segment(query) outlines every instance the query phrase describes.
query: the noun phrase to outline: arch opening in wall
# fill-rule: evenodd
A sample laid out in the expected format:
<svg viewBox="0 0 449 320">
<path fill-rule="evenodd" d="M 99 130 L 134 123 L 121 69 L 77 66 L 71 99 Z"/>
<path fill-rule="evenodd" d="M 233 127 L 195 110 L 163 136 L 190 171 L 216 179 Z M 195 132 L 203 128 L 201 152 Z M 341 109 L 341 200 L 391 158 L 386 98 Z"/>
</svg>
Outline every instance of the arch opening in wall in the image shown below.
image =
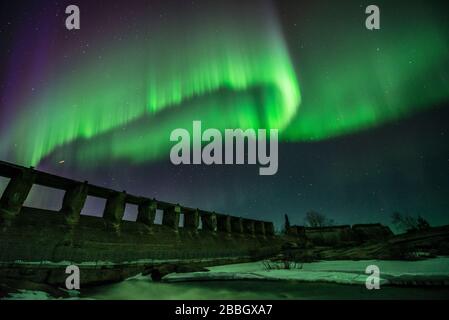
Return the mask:
<svg viewBox="0 0 449 320">
<path fill-rule="evenodd" d="M 27 207 L 46 210 L 58 212 L 61 208 L 65 192 L 65 190 L 57 189 L 36 184 L 33 185 L 23 205 Z"/>
<path fill-rule="evenodd" d="M 8 178 L 0 176 L 0 198 L 3 194 L 3 193 L 6 189 L 6 188 L 10 181 L 10 178 Z"/>
<path fill-rule="evenodd" d="M 183 213 L 180 213 L 179 219 L 179 223 L 178 227 L 180 228 L 184 228 L 185 216 Z"/>
<path fill-rule="evenodd" d="M 163 215 L 164 214 L 163 210 L 159 209 L 157 209 L 156 212 L 154 223 L 154 224 L 161 225 L 162 225 Z"/>
<path fill-rule="evenodd" d="M 85 204 L 81 212 L 81 215 L 97 217 L 102 217 L 106 204 L 107 200 L 106 199 L 92 196 L 87 196 Z"/>
<path fill-rule="evenodd" d="M 123 220 L 128 221 L 135 222 L 137 221 L 138 211 L 138 206 L 136 205 L 127 203 L 125 209 Z"/>
</svg>

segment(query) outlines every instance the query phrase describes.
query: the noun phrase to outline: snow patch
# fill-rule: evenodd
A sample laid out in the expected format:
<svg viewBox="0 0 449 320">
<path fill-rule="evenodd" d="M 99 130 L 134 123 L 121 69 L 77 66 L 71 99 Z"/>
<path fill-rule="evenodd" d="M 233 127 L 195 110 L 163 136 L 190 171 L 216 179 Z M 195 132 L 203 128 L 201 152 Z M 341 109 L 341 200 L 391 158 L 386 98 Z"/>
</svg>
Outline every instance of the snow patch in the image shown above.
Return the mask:
<svg viewBox="0 0 449 320">
<path fill-rule="evenodd" d="M 265 270 L 263 262 L 256 262 L 210 267 L 208 272 L 198 272 L 177 274 L 177 273 L 170 274 L 164 277 L 163 281 L 171 282 L 194 281 L 231 280 L 291 280 L 307 282 L 326 282 L 342 284 L 353 284 L 364 285 L 368 276 L 365 272 L 366 268 L 371 265 L 377 265 L 381 271 L 380 278 L 380 284 L 383 285 L 393 283 L 399 281 L 404 281 L 412 283 L 414 281 L 445 281 L 449 280 L 449 257 L 440 257 L 438 258 L 420 261 L 384 261 L 376 260 L 354 261 L 324 261 L 309 263 L 304 263 L 300 269 Z"/>
</svg>

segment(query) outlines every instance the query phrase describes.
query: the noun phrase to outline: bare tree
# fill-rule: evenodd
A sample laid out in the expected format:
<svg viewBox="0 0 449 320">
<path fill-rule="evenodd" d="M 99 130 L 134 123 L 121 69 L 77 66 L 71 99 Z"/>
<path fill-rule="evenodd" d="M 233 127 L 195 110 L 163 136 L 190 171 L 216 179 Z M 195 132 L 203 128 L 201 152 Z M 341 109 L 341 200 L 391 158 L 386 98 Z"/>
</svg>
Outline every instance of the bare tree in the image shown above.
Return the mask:
<svg viewBox="0 0 449 320">
<path fill-rule="evenodd" d="M 290 223 L 289 218 L 287 214 L 284 215 L 285 220 L 284 227 L 284 233 L 287 234 L 289 232 L 291 224 L 290 226 Z"/>
<path fill-rule="evenodd" d="M 391 220 L 393 224 L 393 225 L 397 226 L 402 223 L 402 215 L 398 212 L 396 211 L 391 214 Z"/>
<path fill-rule="evenodd" d="M 334 224 L 334 220 L 329 219 L 324 215 L 315 211 L 311 211 L 307 212 L 305 220 L 306 225 L 310 227 L 321 227 L 330 226 Z"/>
<path fill-rule="evenodd" d="M 426 220 L 420 216 L 418 216 L 417 221 L 417 226 L 418 230 L 426 230 L 430 228 L 430 225 L 427 220 Z"/>
<path fill-rule="evenodd" d="M 391 216 L 392 222 L 396 227 L 405 231 L 408 232 L 420 230 L 425 230 L 430 228 L 430 224 L 425 219 L 420 216 L 418 216 L 418 218 L 413 217 L 409 215 L 404 215 L 398 212 L 394 212 Z"/>
</svg>

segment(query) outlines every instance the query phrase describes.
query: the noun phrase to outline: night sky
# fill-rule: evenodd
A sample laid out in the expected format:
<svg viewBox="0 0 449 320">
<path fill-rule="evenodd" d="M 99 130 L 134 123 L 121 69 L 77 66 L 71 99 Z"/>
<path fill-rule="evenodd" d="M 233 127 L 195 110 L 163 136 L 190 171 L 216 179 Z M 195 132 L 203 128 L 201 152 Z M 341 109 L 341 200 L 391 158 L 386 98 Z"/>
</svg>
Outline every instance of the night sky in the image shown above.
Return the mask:
<svg viewBox="0 0 449 320">
<path fill-rule="evenodd" d="M 370 31 L 365 28 L 365 8 L 372 2 L 358 1 L 231 1 L 3 1 L 0 5 L 0 159 L 131 193 L 213 211 L 273 221 L 279 229 L 287 213 L 292 223 L 302 224 L 306 212 L 313 209 L 325 214 L 339 224 L 379 222 L 389 224 L 392 211 L 426 217 L 432 225 L 449 224 L 449 23 L 447 5 L 434 1 L 374 1 L 381 8 L 381 30 Z M 193 120 L 202 120 L 205 128 L 276 128 L 280 131 L 279 170 L 275 176 L 259 176 L 259 166 L 250 165 L 212 166 L 200 165 L 173 166 L 169 159 L 171 130 L 181 127 L 190 128 Z M 26 205 L 58 209 L 62 194 L 34 188 Z M 81 30 L 69 31 L 65 28 L 65 7 L 75 3 L 81 8 Z M 99 215 L 101 211 L 99 202 L 89 201 L 84 212 Z M 128 208 L 127 214 L 130 219 L 136 208 Z M 6 183 L 3 178 L 0 182 L 0 192 Z"/>
</svg>

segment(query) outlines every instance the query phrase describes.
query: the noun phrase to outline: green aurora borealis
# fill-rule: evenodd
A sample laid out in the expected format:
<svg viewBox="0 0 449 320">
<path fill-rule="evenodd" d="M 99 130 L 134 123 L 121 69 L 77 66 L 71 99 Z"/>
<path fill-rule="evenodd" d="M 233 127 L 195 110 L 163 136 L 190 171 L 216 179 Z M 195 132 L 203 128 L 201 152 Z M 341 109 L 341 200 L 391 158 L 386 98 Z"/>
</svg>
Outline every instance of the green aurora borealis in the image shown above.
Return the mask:
<svg viewBox="0 0 449 320">
<path fill-rule="evenodd" d="M 273 15 L 264 8 L 253 13 L 250 21 L 245 21 L 245 14 L 241 13 L 240 25 L 229 20 L 231 12 L 223 13 L 220 8 L 212 7 L 208 17 L 203 17 L 199 26 L 195 19 L 183 22 L 174 21 L 155 32 L 150 32 L 151 40 L 126 40 L 125 45 L 108 44 L 107 55 L 94 61 L 83 61 L 75 73 L 59 72 L 40 96 L 28 100 L 27 111 L 18 117 L 11 141 L 21 141 L 17 151 L 17 160 L 35 165 L 56 148 L 80 139 L 91 140 L 102 135 L 102 143 L 83 145 L 78 162 L 83 163 L 111 157 L 127 159 L 133 161 L 147 161 L 159 156 L 169 144 L 169 132 L 194 118 L 221 128 L 230 127 L 267 127 L 285 128 L 294 116 L 300 101 L 299 86 L 279 27 Z M 138 125 L 123 131 L 119 136 L 108 135 L 109 131 L 126 126 L 139 119 L 151 119 L 169 108 L 179 108 L 165 123 L 153 123 L 149 126 Z M 201 100 L 204 96 L 212 96 L 194 115 L 188 111 L 183 116 L 179 115 L 186 107 L 181 104 L 197 99 Z M 236 95 L 227 100 L 220 99 L 221 91 L 230 91 Z M 29 110 L 45 116 L 45 121 L 37 123 Z M 34 131 L 24 138 L 23 132 L 32 126 Z M 223 115 L 228 103 L 233 110 Z M 179 36 L 181 26 L 187 31 Z M 210 28 L 217 24 L 220 29 Z"/>
<path fill-rule="evenodd" d="M 179 127 L 190 128 L 192 120 L 202 120 L 205 126 L 220 128 L 278 128 L 283 141 L 305 141 L 326 139 L 374 127 L 436 105 L 449 98 L 448 76 L 440 70 L 448 70 L 449 32 L 433 21 L 430 14 L 423 12 L 420 26 L 404 25 L 404 18 L 394 23 L 387 14 L 383 18 L 385 31 L 371 32 L 364 29 L 364 13 L 354 21 L 345 20 L 346 27 L 337 21 L 325 28 L 319 28 L 327 18 L 325 13 L 308 24 L 302 23 L 298 41 L 313 43 L 326 42 L 326 49 L 304 49 L 299 57 L 292 56 L 274 7 L 265 3 L 259 5 L 237 7 L 231 4 L 209 6 L 201 12 L 186 12 L 177 14 L 161 23 L 152 22 L 143 15 L 138 23 L 142 30 L 138 34 L 122 32 L 120 41 L 113 41 L 106 32 L 91 38 L 96 45 L 87 59 L 83 50 L 64 45 L 47 48 L 51 56 L 73 53 L 77 58 L 70 63 L 53 64 L 48 57 L 48 72 L 42 75 L 44 86 L 19 99 L 21 106 L 6 130 L 6 138 L 0 142 L 1 154 L 8 153 L 10 159 L 21 164 L 36 165 L 48 155 L 57 161 L 70 159 L 80 166 L 94 166 L 100 161 L 115 159 L 138 163 L 152 161 L 168 156 L 170 131 Z M 334 30 L 332 37 L 321 33 Z"/>
<path fill-rule="evenodd" d="M 379 31 L 369 32 L 360 26 L 364 18 L 357 13 L 360 8 L 352 2 L 342 4 L 339 9 L 325 10 L 317 5 L 318 10 L 307 13 L 315 18 L 307 24 L 307 31 L 299 30 L 296 35 L 300 40 L 300 46 L 308 45 L 313 48 L 299 48 L 303 53 L 298 59 L 300 83 L 303 93 L 303 102 L 297 116 L 288 128 L 285 134 L 287 139 L 304 141 L 329 138 L 378 126 L 412 114 L 420 110 L 437 105 L 447 100 L 449 96 L 449 27 L 446 22 L 438 21 L 434 12 L 422 4 L 406 7 L 384 1 L 380 2 L 382 27 Z M 406 20 L 409 18 L 420 22 Z M 299 27 L 306 27 L 303 23 Z"/>
</svg>

